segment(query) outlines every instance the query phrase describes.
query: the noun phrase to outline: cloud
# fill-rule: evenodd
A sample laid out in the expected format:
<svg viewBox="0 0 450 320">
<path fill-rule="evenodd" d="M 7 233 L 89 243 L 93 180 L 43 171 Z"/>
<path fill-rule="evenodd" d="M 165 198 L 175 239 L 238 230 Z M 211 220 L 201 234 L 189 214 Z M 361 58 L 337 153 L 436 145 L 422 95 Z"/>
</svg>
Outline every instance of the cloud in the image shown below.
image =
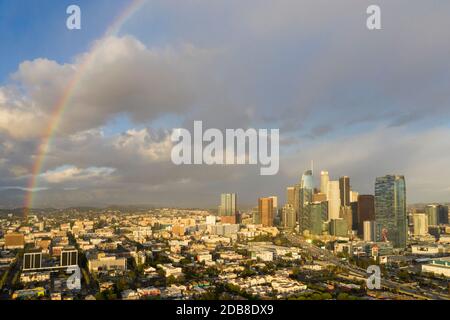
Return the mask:
<svg viewBox="0 0 450 320">
<path fill-rule="evenodd" d="M 95 41 L 89 50 L 74 55 L 64 62 L 56 62 L 47 57 L 22 62 L 0 90 L 0 186 L 25 186 L 36 156 L 35 151 L 55 109 L 73 78 L 77 80 L 47 156 L 39 180 L 43 186 L 55 187 L 39 193 L 37 203 L 42 205 L 89 204 L 128 203 L 158 203 L 162 205 L 215 206 L 220 192 L 238 192 L 241 204 L 255 205 L 259 195 L 283 195 L 285 186 L 296 183 L 313 158 L 318 168 L 328 169 L 335 180 L 341 175 L 350 175 L 353 187 L 364 193 L 372 193 L 375 176 L 391 173 L 406 174 L 409 201 L 447 201 L 448 138 L 450 117 L 449 70 L 450 41 L 448 36 L 450 3 L 440 2 L 432 6 L 422 1 L 377 1 L 382 8 L 383 30 L 370 33 L 365 26 L 366 10 L 371 1 L 349 0 L 336 2 L 284 0 L 214 1 L 151 1 L 118 36 Z M 207 128 L 280 128 L 282 156 L 279 175 L 268 178 L 260 177 L 257 166 L 174 166 L 170 160 L 171 144 L 168 133 L 175 127 L 191 128 L 194 120 L 202 120 Z M 148 32 L 148 21 L 155 21 L 156 28 Z M 13 202 L 12 190 L 8 190 L 8 204 Z"/>
<path fill-rule="evenodd" d="M 173 144 L 170 138 L 170 133 L 166 132 L 154 133 L 147 129 L 138 130 L 132 129 L 114 139 L 113 144 L 117 151 L 118 152 L 126 152 L 130 154 L 137 154 L 153 162 L 160 161 L 170 161 L 170 155 Z"/>
<path fill-rule="evenodd" d="M 64 115 L 58 129 L 58 135 L 74 134 L 101 126 L 119 114 L 127 114 L 136 124 L 156 119 L 163 114 L 180 113 L 188 110 L 194 103 L 198 88 L 191 87 L 194 82 L 197 86 L 204 82 L 201 73 L 214 53 L 185 44 L 172 48 L 149 48 L 131 36 L 111 37 L 97 41 L 90 51 L 76 57 L 72 64 L 62 64 L 43 58 L 23 62 L 16 73 L 11 78 L 11 82 L 0 88 L 0 128 L 15 138 L 37 138 L 52 119 L 50 115 L 67 98 Z"/>
<path fill-rule="evenodd" d="M 38 176 L 43 179 L 47 182 L 52 184 L 56 184 L 68 182 L 73 182 L 91 180 L 95 180 L 110 176 L 116 170 L 113 168 L 107 168 L 103 167 L 101 168 L 95 167 L 91 167 L 83 169 L 78 168 L 74 166 L 66 166 L 55 169 L 57 170 L 48 171 Z"/>
</svg>

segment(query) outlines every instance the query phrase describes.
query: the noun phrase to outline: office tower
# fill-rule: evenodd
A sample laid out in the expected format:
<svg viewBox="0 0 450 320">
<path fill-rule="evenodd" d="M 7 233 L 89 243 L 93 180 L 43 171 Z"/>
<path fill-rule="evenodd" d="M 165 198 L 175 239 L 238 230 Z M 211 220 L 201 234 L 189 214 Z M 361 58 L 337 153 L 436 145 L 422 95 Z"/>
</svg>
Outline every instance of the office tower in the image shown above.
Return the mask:
<svg viewBox="0 0 450 320">
<path fill-rule="evenodd" d="M 295 187 L 287 187 L 286 192 L 288 193 L 286 194 L 287 204 L 288 204 L 292 205 L 294 208 L 295 204 L 294 200 L 295 198 Z"/>
<path fill-rule="evenodd" d="M 300 187 L 296 189 L 296 194 L 297 202 L 296 200 L 297 208 L 297 217 L 299 225 L 299 229 L 300 233 L 302 233 L 307 230 L 309 226 L 310 204 L 312 200 L 314 192 L 314 186 L 312 172 L 311 170 L 307 170 L 303 175 L 300 183 Z"/>
<path fill-rule="evenodd" d="M 269 198 L 272 198 L 273 202 L 273 214 L 274 220 L 278 215 L 278 197 L 276 196 L 272 196 Z"/>
<path fill-rule="evenodd" d="M 290 204 L 287 204 L 283 206 L 282 211 L 282 226 L 285 228 L 293 229 L 296 225 L 296 218 L 294 206 Z"/>
<path fill-rule="evenodd" d="M 73 247 L 65 247 L 61 252 L 60 262 L 60 266 L 74 266 L 78 265 L 78 251 Z"/>
<path fill-rule="evenodd" d="M 354 191 L 350 191 L 350 202 L 357 202 L 358 200 L 359 192 Z"/>
<path fill-rule="evenodd" d="M 273 225 L 273 198 L 260 198 L 259 201 L 258 211 L 261 218 L 261 224 L 266 227 L 272 227 Z"/>
<path fill-rule="evenodd" d="M 339 183 L 340 195 L 341 206 L 349 206 L 350 204 L 350 179 L 348 176 L 344 176 L 339 179 Z"/>
<path fill-rule="evenodd" d="M 252 210 L 253 224 L 260 225 L 262 223 L 261 220 L 261 216 L 259 210 L 259 205 L 258 203 L 258 207 L 254 207 Z"/>
<path fill-rule="evenodd" d="M 442 205 L 440 205 L 439 208 L 439 223 L 442 224 L 449 224 L 448 206 Z"/>
<path fill-rule="evenodd" d="M 320 192 L 326 195 L 328 193 L 328 189 L 329 175 L 328 171 L 322 171 L 321 173 L 321 177 Z"/>
<path fill-rule="evenodd" d="M 390 241 L 395 248 L 406 248 L 407 232 L 406 201 L 406 186 L 404 176 L 396 175 L 387 175 L 382 177 L 377 177 L 375 184 L 375 213 L 377 228 L 377 241 Z"/>
<path fill-rule="evenodd" d="M 448 214 L 448 206 L 446 206 L 435 204 L 431 204 L 433 205 L 427 205 L 425 209 L 425 213 L 427 214 L 428 218 L 428 222 L 429 226 L 436 226 L 442 224 L 447 224 L 449 223 Z"/>
<path fill-rule="evenodd" d="M 347 225 L 348 231 L 350 231 L 352 230 L 353 222 L 353 214 L 352 210 L 350 206 L 341 206 L 340 209 L 340 218 L 344 219 L 345 220 Z"/>
<path fill-rule="evenodd" d="M 364 221 L 374 221 L 375 219 L 375 197 L 372 195 L 359 195 L 358 197 L 358 201 L 357 205 L 358 207 L 357 211 L 358 229 L 358 235 L 362 236 L 363 234 L 363 225 Z"/>
<path fill-rule="evenodd" d="M 363 221 L 363 240 L 369 242 L 374 242 L 375 240 L 375 222 L 373 221 Z"/>
<path fill-rule="evenodd" d="M 427 214 L 423 213 L 414 213 L 413 216 L 413 232 L 414 236 L 424 236 L 428 234 L 428 218 Z"/>
<path fill-rule="evenodd" d="M 328 203 L 328 212 L 329 220 L 333 219 L 337 219 L 339 218 L 340 206 L 341 203 L 340 196 L 339 181 L 329 181 L 327 189 L 328 191 L 327 195 Z"/>
<path fill-rule="evenodd" d="M 311 170 L 306 170 L 302 176 L 301 183 L 301 188 L 307 189 L 314 190 L 314 187 L 313 174 Z"/>
<path fill-rule="evenodd" d="M 33 251 L 24 253 L 23 260 L 23 269 L 24 271 L 35 270 L 40 269 L 42 266 L 42 251 L 40 250 L 35 250 Z"/>
<path fill-rule="evenodd" d="M 428 225 L 431 226 L 435 226 L 439 225 L 439 205 L 432 204 L 434 205 L 427 205 L 425 209 L 425 212 L 428 218 Z"/>
<path fill-rule="evenodd" d="M 236 215 L 237 203 L 237 197 L 235 193 L 227 193 L 221 195 L 221 204 L 219 208 L 219 215 L 222 216 L 234 216 Z"/>
<path fill-rule="evenodd" d="M 329 223 L 329 229 L 330 235 L 341 237 L 345 237 L 348 235 L 348 231 L 347 222 L 343 219 L 331 219 Z"/>
<path fill-rule="evenodd" d="M 310 205 L 311 207 L 309 211 L 310 214 L 308 223 L 309 225 L 307 229 L 309 230 L 310 234 L 315 235 L 322 235 L 324 230 L 324 225 L 328 218 L 328 203 L 325 201 L 321 202 L 315 202 Z"/>
<path fill-rule="evenodd" d="M 359 222 L 358 217 L 358 202 L 352 202 L 350 203 L 350 207 L 352 214 L 352 224 L 351 229 L 355 231 L 358 231 Z"/>
</svg>

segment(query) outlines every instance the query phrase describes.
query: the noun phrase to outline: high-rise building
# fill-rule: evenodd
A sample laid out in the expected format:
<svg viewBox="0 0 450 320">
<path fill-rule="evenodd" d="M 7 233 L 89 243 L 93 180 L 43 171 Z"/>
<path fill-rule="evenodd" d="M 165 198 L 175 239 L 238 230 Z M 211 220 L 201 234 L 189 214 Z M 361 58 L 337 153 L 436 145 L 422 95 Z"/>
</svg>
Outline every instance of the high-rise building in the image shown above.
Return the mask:
<svg viewBox="0 0 450 320">
<path fill-rule="evenodd" d="M 272 196 L 269 198 L 272 198 L 273 202 L 273 216 L 275 220 L 278 216 L 278 197 L 276 196 Z"/>
<path fill-rule="evenodd" d="M 341 206 L 349 206 L 350 204 L 350 179 L 348 176 L 344 176 L 339 179 L 339 183 L 340 195 Z"/>
<path fill-rule="evenodd" d="M 353 212 L 351 206 L 341 206 L 340 209 L 340 217 L 345 220 L 347 225 L 348 231 L 350 231 L 352 230 L 353 222 Z"/>
<path fill-rule="evenodd" d="M 294 206 L 290 204 L 287 204 L 283 206 L 282 211 L 282 226 L 285 228 L 293 229 L 296 225 L 296 218 Z"/>
<path fill-rule="evenodd" d="M 308 169 L 302 176 L 300 186 L 296 188 L 296 195 L 297 215 L 300 233 L 303 233 L 306 229 L 307 231 L 309 226 L 310 206 L 312 200 L 314 192 L 314 185 L 312 171 Z"/>
<path fill-rule="evenodd" d="M 263 222 L 261 220 L 261 216 L 259 210 L 259 204 L 258 202 L 258 206 L 253 208 L 252 210 L 253 224 L 259 225 Z"/>
<path fill-rule="evenodd" d="M 442 205 L 440 205 L 439 212 L 439 223 L 442 224 L 449 224 L 449 213 L 448 206 Z"/>
<path fill-rule="evenodd" d="M 327 192 L 328 206 L 328 216 L 329 220 L 333 219 L 337 219 L 339 218 L 341 199 L 340 201 L 340 196 L 339 181 L 329 181 L 327 189 L 328 193 Z"/>
<path fill-rule="evenodd" d="M 287 187 L 286 192 L 288 193 L 286 194 L 287 204 L 288 204 L 292 205 L 294 208 L 295 204 L 294 200 L 295 198 L 295 187 Z"/>
<path fill-rule="evenodd" d="M 358 215 L 358 202 L 351 202 L 350 205 L 351 210 L 352 214 L 352 224 L 351 229 L 355 231 L 358 231 L 359 224 Z"/>
<path fill-rule="evenodd" d="M 439 225 L 439 209 L 440 211 L 439 205 L 438 205 L 432 204 L 434 205 L 427 205 L 425 209 L 425 213 L 427 214 L 428 220 L 428 225 L 431 226 L 435 226 Z"/>
<path fill-rule="evenodd" d="M 321 173 L 321 177 L 320 192 L 326 195 L 328 193 L 328 189 L 329 175 L 328 171 L 322 171 Z"/>
<path fill-rule="evenodd" d="M 442 224 L 448 224 L 448 206 L 439 205 L 439 223 Z"/>
<path fill-rule="evenodd" d="M 424 213 L 414 213 L 413 216 L 413 234 L 416 236 L 424 236 L 428 234 L 428 216 Z"/>
<path fill-rule="evenodd" d="M 331 219 L 329 223 L 329 231 L 330 235 L 341 237 L 345 237 L 348 235 L 348 231 L 347 222 L 343 219 Z"/>
<path fill-rule="evenodd" d="M 358 198 L 357 209 L 358 231 L 358 235 L 362 236 L 363 234 L 363 225 L 364 221 L 374 221 L 375 219 L 375 205 L 374 203 L 375 199 L 373 195 L 359 195 Z"/>
<path fill-rule="evenodd" d="M 311 235 L 322 235 L 324 230 L 324 225 L 328 219 L 328 201 L 323 201 L 321 202 L 315 202 L 310 204 L 311 207 L 309 211 L 310 214 L 308 224 L 309 224 L 308 229 Z"/>
<path fill-rule="evenodd" d="M 226 193 L 221 195 L 221 203 L 219 207 L 219 215 L 222 216 L 232 216 L 236 215 L 237 205 L 237 197 L 235 193 Z"/>
<path fill-rule="evenodd" d="M 375 222 L 373 221 L 364 221 L 363 224 L 363 240 L 369 242 L 374 242 L 375 240 Z"/>
<path fill-rule="evenodd" d="M 301 183 L 301 188 L 307 189 L 314 190 L 314 183 L 312 170 L 306 170 L 302 176 Z"/>
<path fill-rule="evenodd" d="M 359 192 L 355 191 L 350 191 L 350 202 L 357 202 L 358 200 Z"/>
<path fill-rule="evenodd" d="M 261 218 L 261 224 L 266 227 L 272 227 L 274 218 L 273 215 L 273 198 L 268 197 L 270 198 L 260 198 L 259 201 L 259 207 L 258 205 L 259 210 L 259 214 Z"/>
<path fill-rule="evenodd" d="M 406 203 L 406 186 L 404 176 L 396 175 L 388 175 L 377 178 L 375 184 L 375 209 L 377 241 L 389 241 L 397 248 L 405 248 L 407 239 L 407 226 Z"/>
</svg>

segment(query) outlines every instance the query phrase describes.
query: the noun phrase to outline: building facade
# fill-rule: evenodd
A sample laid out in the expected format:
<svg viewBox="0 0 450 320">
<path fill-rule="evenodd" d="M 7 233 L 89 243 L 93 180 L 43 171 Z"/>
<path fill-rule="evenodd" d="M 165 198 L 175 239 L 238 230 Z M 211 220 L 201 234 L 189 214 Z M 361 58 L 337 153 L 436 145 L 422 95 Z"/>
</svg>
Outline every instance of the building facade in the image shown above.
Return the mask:
<svg viewBox="0 0 450 320">
<path fill-rule="evenodd" d="M 382 177 L 377 177 L 375 184 L 375 215 L 377 227 L 377 241 L 390 241 L 395 248 L 405 248 L 407 240 L 407 225 L 406 202 L 406 185 L 404 176 L 396 175 L 387 175 Z"/>
</svg>

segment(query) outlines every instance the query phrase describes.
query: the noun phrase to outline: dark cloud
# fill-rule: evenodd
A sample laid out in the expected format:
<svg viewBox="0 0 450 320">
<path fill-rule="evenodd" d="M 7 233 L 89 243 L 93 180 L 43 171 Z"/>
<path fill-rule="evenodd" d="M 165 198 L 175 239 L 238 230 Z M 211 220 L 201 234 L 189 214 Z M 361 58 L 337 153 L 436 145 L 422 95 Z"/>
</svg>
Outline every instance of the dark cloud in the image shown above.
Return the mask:
<svg viewBox="0 0 450 320">
<path fill-rule="evenodd" d="M 372 192 L 375 176 L 393 173 L 406 174 L 409 201 L 441 201 L 447 199 L 448 132 L 447 126 L 450 119 L 450 70 L 449 3 L 440 1 L 377 1 L 382 8 L 383 30 L 371 32 L 365 27 L 366 9 L 372 1 L 350 0 L 332 2 L 323 0 L 237 1 L 165 1 L 150 1 L 120 37 L 112 37 L 97 45 L 95 50 L 76 56 L 73 61 L 61 64 L 43 58 L 22 63 L 9 82 L 0 88 L 0 186 L 25 186 L 39 138 L 49 120 L 49 114 L 69 82 L 87 56 L 92 57 L 69 103 L 43 169 L 43 174 L 66 168 L 69 176 L 58 183 L 41 177 L 39 182 L 50 189 L 38 193 L 37 202 L 42 205 L 56 203 L 66 204 L 153 203 L 195 206 L 214 206 L 221 191 L 237 191 L 242 203 L 255 204 L 258 196 L 273 194 L 284 195 L 284 187 L 295 183 L 313 158 L 319 168 L 328 169 L 333 176 L 351 175 L 353 187 L 362 192 Z M 194 120 L 202 120 L 207 128 L 281 128 L 281 173 L 274 177 L 260 177 L 258 168 L 247 166 L 214 167 L 200 166 L 175 167 L 168 158 L 171 146 L 168 138 L 173 125 L 163 118 L 175 114 L 180 125 L 190 129 Z M 165 43 L 153 43 L 152 32 L 144 32 L 146 24 L 154 16 L 166 16 L 166 26 L 161 30 Z M 130 119 L 131 126 L 114 136 L 103 133 L 111 120 L 124 115 Z M 0 192 L 10 205 L 13 190 Z M 94 173 L 102 168 L 115 169 L 100 175 Z M 159 120 L 163 129 L 155 129 Z"/>
</svg>

